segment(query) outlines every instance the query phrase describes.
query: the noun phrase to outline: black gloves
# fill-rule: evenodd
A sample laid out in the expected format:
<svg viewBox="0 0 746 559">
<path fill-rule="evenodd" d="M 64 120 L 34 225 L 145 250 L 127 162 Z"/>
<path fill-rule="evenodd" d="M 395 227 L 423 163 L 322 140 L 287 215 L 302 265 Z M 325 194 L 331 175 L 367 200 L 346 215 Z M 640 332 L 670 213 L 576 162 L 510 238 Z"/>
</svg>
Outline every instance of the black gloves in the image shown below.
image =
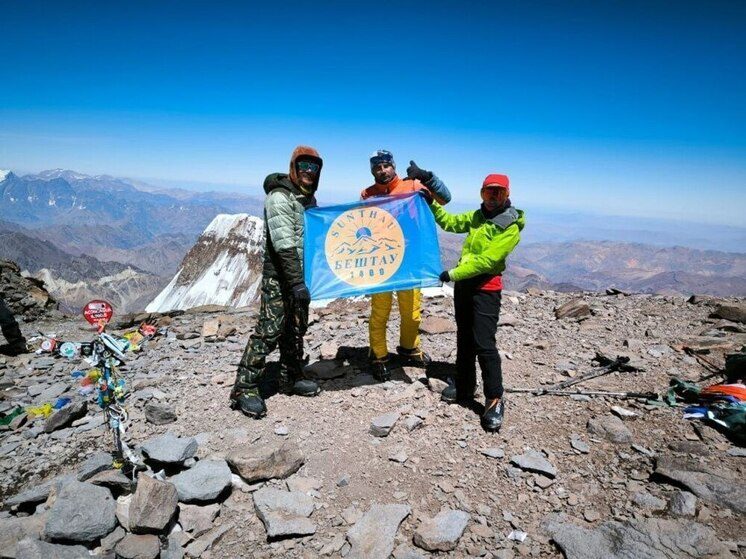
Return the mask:
<svg viewBox="0 0 746 559">
<path fill-rule="evenodd" d="M 449 272 L 446 270 L 441 273 L 439 277 L 439 280 L 444 283 L 450 282 L 451 280 L 450 275 L 449 277 Z"/>
<path fill-rule="evenodd" d="M 418 180 L 423 184 L 432 179 L 433 173 L 422 169 L 418 167 L 414 161 L 410 161 L 410 166 L 406 170 L 408 180 L 409 179 L 414 179 Z"/>
<path fill-rule="evenodd" d="M 310 303 L 311 298 L 310 293 L 305 283 L 301 283 L 293 286 L 292 289 L 292 294 L 294 299 L 296 303 L 301 304 L 306 304 Z"/>
</svg>

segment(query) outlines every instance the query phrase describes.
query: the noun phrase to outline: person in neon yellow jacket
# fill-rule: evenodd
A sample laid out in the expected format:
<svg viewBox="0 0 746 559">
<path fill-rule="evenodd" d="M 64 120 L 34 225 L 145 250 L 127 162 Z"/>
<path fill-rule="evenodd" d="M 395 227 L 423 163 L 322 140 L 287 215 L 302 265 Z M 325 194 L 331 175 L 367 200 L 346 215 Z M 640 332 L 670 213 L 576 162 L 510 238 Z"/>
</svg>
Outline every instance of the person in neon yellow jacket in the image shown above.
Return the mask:
<svg viewBox="0 0 746 559">
<path fill-rule="evenodd" d="M 431 201 L 430 206 L 436 222 L 444 231 L 467 234 L 458 264 L 454 268 L 441 272 L 440 279 L 444 282 L 454 281 L 454 302 L 457 327 L 456 383 L 449 385 L 442 393 L 443 400 L 470 405 L 473 399 L 476 386 L 476 371 L 475 360 L 479 361 L 484 386 L 485 410 L 480 422 L 486 431 L 498 431 L 502 425 L 504 408 L 501 361 L 495 339 L 501 303 L 502 277 L 508 256 L 518 244 L 525 224 L 524 212 L 513 207 L 510 201 L 509 179 L 506 175 L 491 174 L 484 180 L 481 191 L 482 204 L 479 209 L 455 215 L 449 213 L 436 201 Z"/>
</svg>

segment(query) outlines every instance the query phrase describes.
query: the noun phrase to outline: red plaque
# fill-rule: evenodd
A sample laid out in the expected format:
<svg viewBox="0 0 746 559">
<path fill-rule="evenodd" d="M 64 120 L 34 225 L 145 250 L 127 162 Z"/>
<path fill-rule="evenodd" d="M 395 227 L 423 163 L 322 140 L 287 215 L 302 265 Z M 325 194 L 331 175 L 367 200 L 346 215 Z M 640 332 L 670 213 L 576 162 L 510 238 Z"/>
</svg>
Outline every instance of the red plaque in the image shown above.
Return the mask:
<svg viewBox="0 0 746 559">
<path fill-rule="evenodd" d="M 111 319 L 113 315 L 113 308 L 107 301 L 101 300 L 92 300 L 86 304 L 83 310 L 83 315 L 88 322 L 93 325 L 98 325 L 107 324 Z"/>
</svg>

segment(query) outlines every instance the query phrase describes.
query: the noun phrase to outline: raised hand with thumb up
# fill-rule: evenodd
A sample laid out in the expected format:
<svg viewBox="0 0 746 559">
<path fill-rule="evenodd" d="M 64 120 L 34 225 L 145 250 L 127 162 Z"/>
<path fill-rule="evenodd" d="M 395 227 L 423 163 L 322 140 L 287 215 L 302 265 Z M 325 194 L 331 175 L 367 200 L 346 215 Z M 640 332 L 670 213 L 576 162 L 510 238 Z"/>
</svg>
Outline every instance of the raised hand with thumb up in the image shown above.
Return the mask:
<svg viewBox="0 0 746 559">
<path fill-rule="evenodd" d="M 406 168 L 407 178 L 409 179 L 418 180 L 423 183 L 425 183 L 430 180 L 433 176 L 432 172 L 424 170 L 418 167 L 414 161 L 410 161 L 410 165 Z"/>
</svg>

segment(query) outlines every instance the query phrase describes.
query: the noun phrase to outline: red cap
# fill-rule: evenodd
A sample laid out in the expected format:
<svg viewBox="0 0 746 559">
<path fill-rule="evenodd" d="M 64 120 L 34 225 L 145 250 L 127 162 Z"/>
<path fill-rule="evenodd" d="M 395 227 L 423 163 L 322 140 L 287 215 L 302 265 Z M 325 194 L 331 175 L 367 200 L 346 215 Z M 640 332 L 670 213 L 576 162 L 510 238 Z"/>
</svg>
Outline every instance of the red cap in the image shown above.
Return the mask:
<svg viewBox="0 0 746 559">
<path fill-rule="evenodd" d="M 509 179 L 507 175 L 501 174 L 490 174 L 484 179 L 483 183 L 482 188 L 489 186 L 497 186 L 505 189 L 508 191 L 508 195 L 510 194 Z"/>
</svg>

